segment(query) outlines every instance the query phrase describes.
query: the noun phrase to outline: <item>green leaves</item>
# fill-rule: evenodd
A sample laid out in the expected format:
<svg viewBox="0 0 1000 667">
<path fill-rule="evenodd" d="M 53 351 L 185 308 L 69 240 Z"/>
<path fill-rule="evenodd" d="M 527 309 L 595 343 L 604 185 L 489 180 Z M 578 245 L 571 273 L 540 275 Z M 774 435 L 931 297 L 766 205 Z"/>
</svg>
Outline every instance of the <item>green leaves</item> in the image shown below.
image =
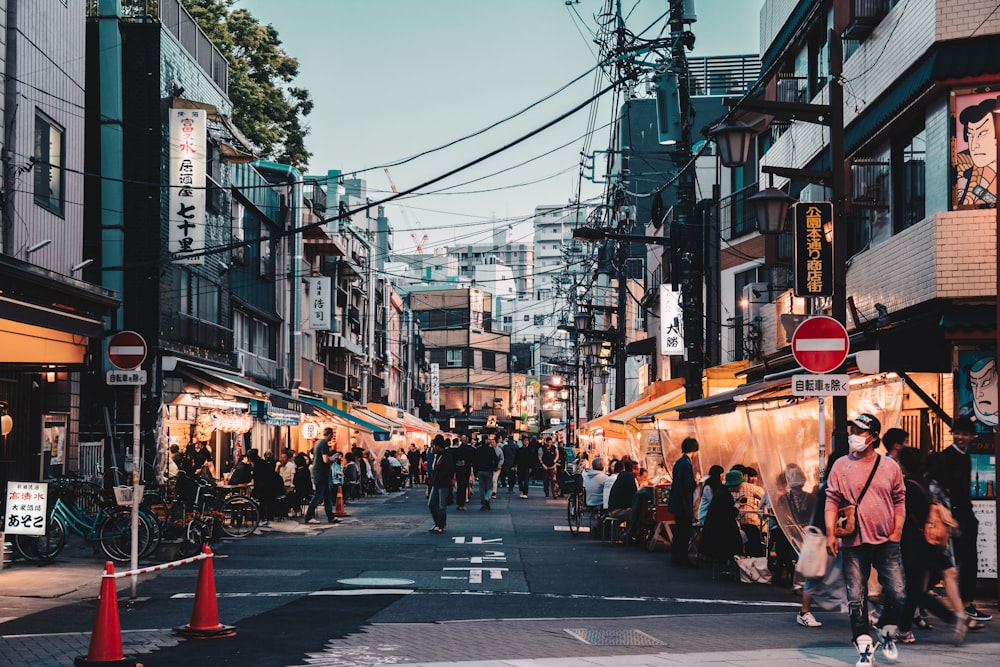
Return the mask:
<svg viewBox="0 0 1000 667">
<path fill-rule="evenodd" d="M 308 90 L 292 85 L 298 74 L 298 61 L 285 52 L 277 32 L 272 25 L 261 25 L 247 10 L 231 8 L 236 0 L 183 0 L 183 4 L 203 30 L 229 61 L 229 96 L 233 104 L 233 122 L 255 145 L 263 158 L 304 168 L 310 156 L 305 146 L 305 136 L 309 131 L 303 120 L 312 112 L 313 104 Z"/>
</svg>

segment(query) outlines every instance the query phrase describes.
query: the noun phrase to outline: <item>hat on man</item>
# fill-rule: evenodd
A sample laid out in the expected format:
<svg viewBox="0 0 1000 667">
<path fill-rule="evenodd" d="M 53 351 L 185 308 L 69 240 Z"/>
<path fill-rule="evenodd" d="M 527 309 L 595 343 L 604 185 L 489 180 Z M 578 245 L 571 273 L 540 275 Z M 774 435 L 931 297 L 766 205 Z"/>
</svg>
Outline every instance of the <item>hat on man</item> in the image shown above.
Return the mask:
<svg viewBox="0 0 1000 667">
<path fill-rule="evenodd" d="M 728 487 L 737 487 L 745 482 L 745 477 L 743 473 L 737 470 L 731 470 L 726 473 L 724 484 Z"/>
<path fill-rule="evenodd" d="M 863 413 L 858 415 L 855 419 L 851 420 L 848 424 L 869 432 L 875 437 L 879 436 L 881 429 L 881 425 L 878 419 L 874 416 L 868 413 Z"/>
</svg>

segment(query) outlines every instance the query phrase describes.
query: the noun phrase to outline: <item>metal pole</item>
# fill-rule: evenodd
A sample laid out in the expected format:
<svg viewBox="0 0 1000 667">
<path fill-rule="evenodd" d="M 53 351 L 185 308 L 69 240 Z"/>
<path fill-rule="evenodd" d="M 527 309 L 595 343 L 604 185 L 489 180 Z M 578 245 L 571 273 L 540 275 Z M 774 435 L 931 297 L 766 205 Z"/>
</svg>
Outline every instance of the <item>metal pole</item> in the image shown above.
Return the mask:
<svg viewBox="0 0 1000 667">
<path fill-rule="evenodd" d="M 628 243 L 619 239 L 618 244 L 618 277 L 617 330 L 614 343 L 615 347 L 615 409 L 625 406 L 626 392 L 626 350 L 627 328 L 626 324 L 628 300 L 629 295 L 627 286 L 628 280 L 627 264 L 628 256 Z"/>
<path fill-rule="evenodd" d="M 834 215 L 832 317 L 846 326 L 847 291 L 846 287 L 848 222 L 847 187 L 844 141 L 843 86 L 841 79 L 843 60 L 843 43 L 839 32 L 846 23 L 847 3 L 843 0 L 834 3 L 833 29 L 829 33 L 830 55 L 830 82 L 828 86 L 831 113 L 830 136 L 830 158 L 832 177 L 832 192 Z M 833 396 L 832 401 L 833 412 L 832 439 L 833 452 L 847 447 L 847 396 Z M 842 373 L 846 370 L 842 366 L 834 372 Z"/>
<path fill-rule="evenodd" d="M 131 570 L 138 570 L 138 540 L 140 495 L 139 491 L 141 462 L 140 457 L 140 419 L 141 385 L 135 385 L 133 395 L 133 439 L 132 462 L 132 497 L 131 520 Z M 137 595 L 138 576 L 131 579 L 131 599 L 135 599 Z"/>
<path fill-rule="evenodd" d="M 818 480 L 822 481 L 825 476 L 826 442 L 825 433 L 825 399 L 821 395 L 818 399 L 818 424 L 819 434 L 818 438 L 819 450 L 819 469 Z"/>
</svg>

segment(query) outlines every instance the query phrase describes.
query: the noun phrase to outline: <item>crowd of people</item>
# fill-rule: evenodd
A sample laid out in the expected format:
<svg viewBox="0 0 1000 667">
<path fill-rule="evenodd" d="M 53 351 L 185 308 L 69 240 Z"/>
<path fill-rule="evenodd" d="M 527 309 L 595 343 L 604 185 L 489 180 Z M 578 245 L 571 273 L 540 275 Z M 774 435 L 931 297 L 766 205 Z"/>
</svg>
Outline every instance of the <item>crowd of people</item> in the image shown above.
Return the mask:
<svg viewBox="0 0 1000 667">
<path fill-rule="evenodd" d="M 700 529 L 700 539 L 694 542 L 700 557 L 728 564 L 736 557 L 762 557 L 768 552 L 775 568 L 786 562 L 793 572 L 797 553 L 779 525 L 814 526 L 824 532 L 829 563 L 825 577 L 793 580 L 802 594 L 802 606 L 795 620 L 804 627 L 821 627 L 810 607 L 818 601 L 847 608 L 859 667 L 873 664 L 876 649 L 888 660 L 898 659 L 897 643 L 915 643 L 914 627 L 930 628 L 925 612 L 930 612 L 949 625 L 954 643 L 963 641 L 968 630 L 981 628 L 992 617 L 973 604 L 978 573 L 978 523 L 970 501 L 971 464 L 967 447 L 977 432 L 972 421 L 961 416 L 952 423 L 953 444 L 943 451 L 924 457 L 920 450 L 909 446 L 908 433 L 896 427 L 881 435 L 881 424 L 873 414 L 861 414 L 849 423 L 848 448 L 834 452 L 827 463 L 827 477 L 816 489 L 806 490 L 806 473 L 796 463 L 788 463 L 775 481 L 773 499 L 760 487 L 755 469 L 738 465 L 727 471 L 716 465 L 696 484 L 693 472 L 699 446 L 692 437 L 682 442 L 682 455 L 674 465 L 669 509 L 675 516 L 674 545 L 688 545 L 689 529 Z M 925 528 L 934 505 L 947 511 L 935 515 L 953 518 L 950 534 L 938 544 L 929 543 Z M 881 587 L 881 609 L 869 601 L 869 579 L 874 568 Z M 673 547 L 674 566 L 697 567 L 689 558 L 689 550 Z M 930 592 L 939 582 L 943 589 L 941 596 Z"/>
</svg>

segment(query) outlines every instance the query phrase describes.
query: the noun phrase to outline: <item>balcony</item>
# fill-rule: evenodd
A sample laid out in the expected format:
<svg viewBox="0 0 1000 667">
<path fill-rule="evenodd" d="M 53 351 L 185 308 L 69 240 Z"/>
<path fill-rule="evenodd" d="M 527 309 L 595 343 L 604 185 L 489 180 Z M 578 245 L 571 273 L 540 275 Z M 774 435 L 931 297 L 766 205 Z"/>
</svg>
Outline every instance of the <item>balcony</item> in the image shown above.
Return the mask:
<svg viewBox="0 0 1000 667">
<path fill-rule="evenodd" d="M 849 4 L 850 13 L 847 27 L 843 33 L 844 39 L 861 41 L 868 37 L 887 14 L 890 8 L 890 0 L 852 0 Z"/>
<path fill-rule="evenodd" d="M 171 342 L 196 347 L 204 350 L 228 354 L 232 352 L 234 335 L 233 330 L 214 323 L 178 313 L 164 320 L 164 337 Z"/>
<path fill-rule="evenodd" d="M 758 184 L 755 183 L 720 200 L 720 232 L 724 240 L 731 240 L 751 233 L 757 230 L 756 219 L 749 198 L 758 192 Z"/>
</svg>

